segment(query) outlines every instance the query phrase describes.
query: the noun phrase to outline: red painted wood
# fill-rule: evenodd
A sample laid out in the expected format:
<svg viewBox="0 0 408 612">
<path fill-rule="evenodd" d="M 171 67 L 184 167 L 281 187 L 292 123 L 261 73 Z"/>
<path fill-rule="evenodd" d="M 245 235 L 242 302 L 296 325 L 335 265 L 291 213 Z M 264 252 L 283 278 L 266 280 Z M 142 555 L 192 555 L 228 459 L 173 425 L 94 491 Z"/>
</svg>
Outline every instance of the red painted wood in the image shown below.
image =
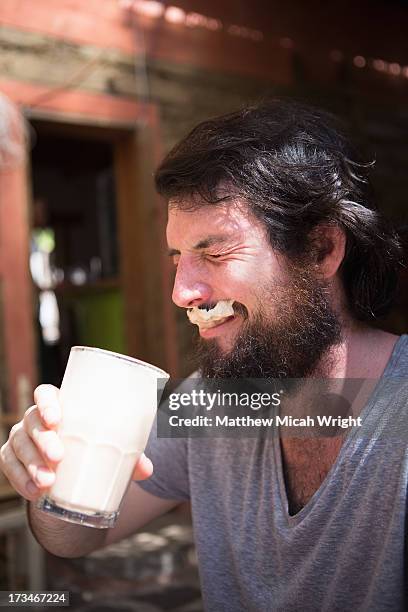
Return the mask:
<svg viewBox="0 0 408 612">
<path fill-rule="evenodd" d="M 28 407 L 21 403 L 24 399 L 18 391 L 19 386 L 26 387 L 26 398 L 29 403 L 31 392 L 36 383 L 34 331 L 33 330 L 33 306 L 30 274 L 29 273 L 29 243 L 28 202 L 25 159 L 13 161 L 10 167 L 0 168 L 0 245 L 1 277 L 3 297 L 3 317 L 8 388 L 7 409 L 15 414 Z"/>
<path fill-rule="evenodd" d="M 136 121 L 142 121 L 147 123 L 152 134 L 154 162 L 158 162 L 162 156 L 159 119 L 156 107 L 146 104 L 140 104 L 131 100 L 104 95 L 90 94 L 83 92 L 58 90 L 53 97 L 46 99 L 45 95 L 49 90 L 43 87 L 17 81 L 0 80 L 0 91 L 6 94 L 16 103 L 29 108 L 35 100 L 40 101 L 37 108 L 43 112 L 50 112 L 60 115 L 60 119 L 76 117 L 92 121 L 97 118 L 107 124 L 134 123 L 136 128 Z M 161 266 L 162 273 L 163 311 L 166 333 L 165 341 L 166 361 L 173 376 L 179 376 L 179 358 L 177 348 L 177 334 L 174 310 L 171 304 L 171 273 L 165 247 L 165 208 L 163 203 L 158 197 L 156 201 L 159 233 L 163 240 Z M 2 182 L 4 194 L 10 188 L 13 195 L 9 203 L 17 199 L 19 203 L 17 209 L 22 206 L 25 197 L 26 175 L 20 170 L 18 174 L 14 174 L 12 183 Z M 0 269 L 7 268 L 6 255 L 11 261 L 13 250 L 9 243 L 4 243 L 4 250 L 0 252 Z M 20 222 L 16 218 L 15 225 L 18 229 L 16 235 L 23 230 Z M 1 226 L 5 228 L 6 222 L 0 217 Z M 25 251 L 21 249 L 20 254 Z M 27 233 L 26 238 L 28 244 Z"/>
<path fill-rule="evenodd" d="M 223 21 L 224 31 L 212 32 L 203 28 L 169 23 L 163 18 L 138 18 L 139 27 L 143 28 L 147 52 L 151 56 L 219 71 L 230 70 L 240 73 L 269 77 L 275 83 L 290 83 L 292 76 L 290 61 L 292 50 L 279 47 L 282 38 L 292 38 L 294 47 L 309 66 L 320 60 L 326 67 L 331 64 L 330 53 L 333 49 L 339 49 L 351 60 L 354 55 L 364 55 L 370 58 L 381 57 L 390 62 L 399 62 L 405 66 L 408 61 L 405 31 L 408 25 L 408 12 L 396 3 L 374 3 L 370 0 L 362 0 L 357 12 L 353 0 L 344 0 L 331 3 L 314 0 L 305 3 L 300 0 L 284 3 L 272 0 L 237 1 L 233 0 L 174 0 L 174 5 L 183 9 L 186 14 L 196 13 Z M 32 31 L 78 44 L 89 44 L 104 48 L 114 48 L 129 54 L 140 53 L 142 39 L 129 27 L 128 14 L 119 0 L 0 0 L 0 24 Z M 232 24 L 263 31 L 264 42 L 254 42 L 225 33 Z M 168 7 L 173 2 L 165 2 Z"/>
<path fill-rule="evenodd" d="M 0 0 L 0 23 L 27 30 L 38 32 L 80 44 L 93 44 L 97 46 L 116 48 L 128 53 L 133 53 L 135 47 L 134 38 L 132 31 L 124 27 L 124 13 L 121 9 L 118 0 L 56 0 Z"/>
<path fill-rule="evenodd" d="M 265 78 L 281 85 L 290 85 L 293 79 L 292 70 L 292 51 L 281 47 L 275 39 L 257 42 L 230 35 L 226 32 L 211 32 L 197 28 L 191 29 L 176 25 L 160 23 L 144 20 L 146 32 L 145 36 L 147 56 L 221 72 L 239 73 L 254 77 Z"/>
<path fill-rule="evenodd" d="M 36 108 L 54 113 L 61 113 L 67 116 L 80 116 L 116 122 L 129 122 L 136 121 L 141 113 L 142 105 L 133 100 L 100 94 L 94 94 L 72 90 L 50 89 L 43 86 L 21 81 L 0 79 L 0 92 L 4 93 L 15 102 L 27 108 Z"/>
<path fill-rule="evenodd" d="M 280 47 L 277 38 L 259 42 L 231 35 L 225 29 L 221 31 L 213 31 L 200 27 L 187 27 L 186 25 L 169 23 L 162 17 L 155 19 L 137 16 L 133 27 L 128 17 L 131 13 L 125 11 L 118 0 L 93 0 L 85 2 L 81 0 L 11 0 L 0 0 L 0 23 L 17 28 L 33 31 L 78 44 L 91 44 L 98 47 L 117 49 L 128 54 L 140 55 L 141 51 L 152 57 L 218 71 L 236 72 L 261 77 L 266 77 L 279 84 L 290 84 L 292 80 L 291 51 Z M 235 23 L 231 20 L 225 22 L 225 27 Z M 143 29 L 143 37 L 139 31 Z M 211 6 L 208 10 L 211 16 Z"/>
</svg>

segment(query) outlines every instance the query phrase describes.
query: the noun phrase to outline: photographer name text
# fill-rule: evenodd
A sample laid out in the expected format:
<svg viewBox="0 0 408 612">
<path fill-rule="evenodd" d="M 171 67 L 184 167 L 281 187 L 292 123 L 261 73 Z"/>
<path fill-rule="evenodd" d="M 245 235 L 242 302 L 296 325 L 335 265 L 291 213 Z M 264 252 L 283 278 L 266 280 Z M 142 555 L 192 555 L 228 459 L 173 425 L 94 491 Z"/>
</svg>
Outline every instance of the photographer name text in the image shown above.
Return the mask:
<svg viewBox="0 0 408 612">
<path fill-rule="evenodd" d="M 362 417 L 336 417 L 324 415 L 314 417 L 308 416 L 304 418 L 298 418 L 291 416 L 277 416 L 265 418 L 259 417 L 252 417 L 247 415 L 238 417 L 218 416 L 212 417 L 200 415 L 189 418 L 176 415 L 169 416 L 169 425 L 173 427 L 311 427 L 339 427 L 345 429 L 352 427 L 360 427 L 362 424 Z"/>
</svg>

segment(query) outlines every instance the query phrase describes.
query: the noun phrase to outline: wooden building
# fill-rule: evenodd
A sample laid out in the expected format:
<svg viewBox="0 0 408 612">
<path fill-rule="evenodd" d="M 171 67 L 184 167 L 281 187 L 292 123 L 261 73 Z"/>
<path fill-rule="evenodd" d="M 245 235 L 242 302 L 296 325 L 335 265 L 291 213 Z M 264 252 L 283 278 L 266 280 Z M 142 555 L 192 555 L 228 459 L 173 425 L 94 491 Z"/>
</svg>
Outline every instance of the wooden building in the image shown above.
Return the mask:
<svg viewBox="0 0 408 612">
<path fill-rule="evenodd" d="M 408 60 L 405 36 L 408 10 L 399 2 L 360 2 L 358 13 L 354 2 L 292 2 L 175 0 L 175 4 L 151 0 L 2 0 L 0 7 L 0 94 L 10 113 L 6 132 L 20 142 L 22 154 L 0 164 L 0 384 L 2 409 L 12 421 L 31 403 L 32 389 L 39 380 L 58 383 L 70 344 L 94 344 L 141 357 L 180 375 L 187 372 L 190 335 L 183 313 L 178 313 L 170 301 L 172 275 L 164 247 L 165 206 L 153 192 L 152 173 L 162 154 L 198 121 L 268 95 L 288 95 L 316 103 L 346 117 L 356 137 L 377 159 L 376 183 L 388 215 L 398 219 L 404 211 L 406 193 Z M 60 310 L 60 341 L 45 347 L 38 321 L 39 287 L 35 287 L 28 264 L 37 232 L 53 243 L 54 290 Z M 391 319 L 393 328 L 403 332 L 407 323 L 402 303 Z"/>
</svg>

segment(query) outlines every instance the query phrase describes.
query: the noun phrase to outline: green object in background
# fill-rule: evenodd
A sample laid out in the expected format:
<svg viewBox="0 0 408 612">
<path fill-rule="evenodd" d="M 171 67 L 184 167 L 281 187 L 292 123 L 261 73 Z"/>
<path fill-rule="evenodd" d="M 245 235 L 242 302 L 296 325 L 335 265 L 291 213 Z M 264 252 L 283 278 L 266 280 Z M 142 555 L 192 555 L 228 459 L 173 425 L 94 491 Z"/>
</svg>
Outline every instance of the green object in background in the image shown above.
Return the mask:
<svg viewBox="0 0 408 612">
<path fill-rule="evenodd" d="M 32 239 L 38 250 L 48 254 L 52 253 L 55 248 L 55 231 L 51 228 L 41 228 L 32 230 Z"/>
<path fill-rule="evenodd" d="M 107 289 L 90 293 L 84 293 L 75 297 L 73 304 L 79 337 L 82 345 L 96 347 L 121 353 L 125 352 L 124 332 L 123 321 L 123 300 L 119 289 Z"/>
</svg>

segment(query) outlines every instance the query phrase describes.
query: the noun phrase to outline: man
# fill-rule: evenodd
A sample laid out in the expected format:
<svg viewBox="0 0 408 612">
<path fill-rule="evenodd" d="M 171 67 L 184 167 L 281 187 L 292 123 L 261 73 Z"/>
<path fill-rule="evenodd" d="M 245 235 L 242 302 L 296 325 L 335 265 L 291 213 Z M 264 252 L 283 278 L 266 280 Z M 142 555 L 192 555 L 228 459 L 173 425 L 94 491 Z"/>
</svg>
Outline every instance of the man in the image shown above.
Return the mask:
<svg viewBox="0 0 408 612">
<path fill-rule="evenodd" d="M 155 176 L 159 192 L 169 200 L 168 243 L 176 268 L 173 299 L 199 327 L 198 356 L 203 377 L 380 379 L 372 394 L 358 411 L 364 422 L 359 434 L 316 439 L 266 437 L 162 439 L 152 435 L 146 452 L 154 462 L 154 476 L 130 487 L 117 526 L 106 532 L 70 525 L 41 513 L 30 503 L 29 514 L 33 532 L 44 547 L 60 556 L 79 556 L 129 535 L 151 519 L 189 499 L 191 503 L 205 608 L 212 611 L 404 610 L 405 532 L 408 459 L 406 440 L 388 436 L 388 429 L 399 431 L 407 421 L 408 340 L 368 326 L 389 309 L 395 287 L 400 248 L 397 237 L 384 224 L 373 203 L 368 182 L 369 165 L 360 162 L 333 118 L 325 113 L 294 103 L 274 101 L 200 124 L 164 159 Z M 54 430 L 59 418 L 58 392 L 44 385 L 36 390 L 35 404 L 13 430 L 1 453 L 3 470 L 18 492 L 32 502 L 54 480 L 53 468 L 62 456 L 61 444 Z M 135 470 L 135 479 L 148 478 L 152 469 L 145 456 Z"/>
</svg>

